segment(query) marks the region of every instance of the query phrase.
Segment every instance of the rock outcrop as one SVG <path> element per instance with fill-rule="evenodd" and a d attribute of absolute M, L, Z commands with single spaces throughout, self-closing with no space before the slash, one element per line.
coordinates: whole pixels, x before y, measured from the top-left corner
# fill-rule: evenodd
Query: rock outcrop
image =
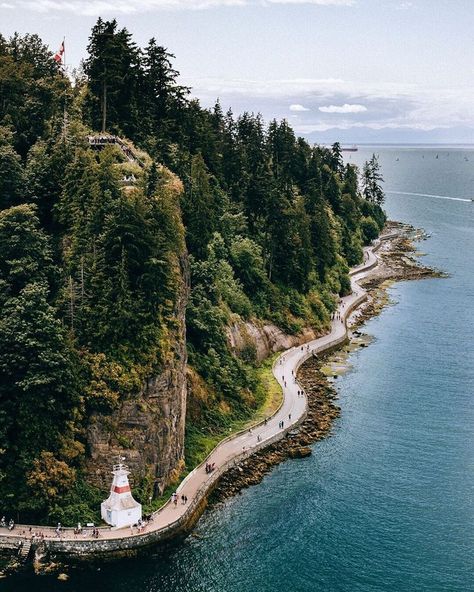
<path fill-rule="evenodd" d="M 227 332 L 228 341 L 233 351 L 240 355 L 250 348 L 254 351 L 256 361 L 260 362 L 275 352 L 282 351 L 317 338 L 319 335 L 309 328 L 304 328 L 298 335 L 288 335 L 275 325 L 270 323 L 246 322 L 239 320 L 233 323 L 228 327 Z"/>
<path fill-rule="evenodd" d="M 160 495 L 168 484 L 178 479 L 184 466 L 184 443 L 187 389 L 186 309 L 190 287 L 188 258 L 185 245 L 179 202 L 180 195 L 183 190 L 180 180 L 164 167 L 160 167 L 160 174 L 165 185 L 165 190 L 172 198 L 168 207 L 174 208 L 176 231 L 182 235 L 175 240 L 174 250 L 167 253 L 173 289 L 166 304 L 167 310 L 156 321 L 160 328 L 160 340 L 152 354 L 160 361 L 157 371 L 143 379 L 141 389 L 131 394 L 120 393 L 119 403 L 111 414 L 96 413 L 89 418 L 87 429 L 87 444 L 88 450 L 86 468 L 88 481 L 107 491 L 111 483 L 110 467 L 122 455 L 131 471 L 130 480 L 133 488 L 139 481 L 147 495 Z M 147 369 L 140 369 L 140 377 L 147 373 Z"/>
<path fill-rule="evenodd" d="M 110 486 L 110 475 L 111 465 L 120 455 L 124 456 L 131 470 L 130 479 L 132 483 L 144 478 L 153 483 L 153 491 L 155 495 L 160 494 L 169 483 L 178 477 L 184 465 L 184 441 L 186 406 L 186 373 L 187 359 L 185 333 L 185 313 L 188 290 L 187 270 L 185 262 L 182 268 L 182 283 L 176 303 L 174 318 L 169 336 L 171 347 L 160 374 L 148 378 L 137 395 L 121 400 L 118 408 L 111 416 L 94 415 L 91 419 L 88 429 L 87 437 L 89 449 L 88 472 L 90 481 L 106 489 Z"/>

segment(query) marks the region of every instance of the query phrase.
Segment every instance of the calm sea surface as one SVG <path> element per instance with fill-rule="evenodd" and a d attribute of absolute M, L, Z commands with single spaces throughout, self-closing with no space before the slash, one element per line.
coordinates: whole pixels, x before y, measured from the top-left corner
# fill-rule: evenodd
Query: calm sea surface
<path fill-rule="evenodd" d="M 280 464 L 261 484 L 205 514 L 193 535 L 169 548 L 136 560 L 70 570 L 68 583 L 25 575 L 0 582 L 0 590 L 20 592 L 90 591 L 139 592 L 467 592 L 474 589 L 474 203 L 389 192 L 386 207 L 390 217 L 423 227 L 431 236 L 419 246 L 426 255 L 424 261 L 449 272 L 450 278 L 400 283 L 389 291 L 396 304 L 368 323 L 366 331 L 375 337 L 372 345 L 351 355 L 352 370 L 337 382 L 343 414 L 335 426 L 332 437 L 315 445 L 312 458 Z M 464 198 L 474 197 L 474 151 L 451 148 L 376 148 L 345 154 L 349 162 L 361 163 L 375 150 L 380 156 L 387 190 Z"/>

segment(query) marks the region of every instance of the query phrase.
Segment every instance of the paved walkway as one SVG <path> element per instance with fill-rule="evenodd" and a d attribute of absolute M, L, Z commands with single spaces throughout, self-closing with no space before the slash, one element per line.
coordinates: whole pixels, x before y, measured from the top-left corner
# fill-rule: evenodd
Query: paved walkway
<path fill-rule="evenodd" d="M 296 381 L 296 377 L 299 366 L 308 358 L 343 343 L 347 337 L 346 321 L 350 314 L 366 297 L 365 291 L 356 282 L 364 277 L 378 262 L 374 251 L 380 246 L 380 239 L 372 246 L 364 249 L 364 263 L 351 270 L 352 294 L 341 299 L 337 310 L 341 318 L 332 321 L 330 333 L 303 345 L 286 350 L 276 361 L 273 368 L 273 374 L 283 389 L 283 401 L 276 413 L 268 420 L 223 441 L 213 450 L 205 461 L 197 467 L 182 481 L 177 490 L 179 501 L 177 507 L 170 501 L 153 515 L 153 521 L 148 524 L 144 532 L 145 535 L 155 532 L 171 530 L 189 516 L 204 497 L 209 489 L 227 469 L 259 450 L 278 440 L 304 420 L 307 410 L 307 398 Z M 136 537 L 143 536 L 134 529 L 113 529 L 100 527 L 100 540 Z M 31 537 L 30 526 L 18 525 L 10 532 L 6 529 L 0 529 L 0 542 L 3 537 Z M 75 536 L 72 529 L 64 529 L 61 537 L 61 541 L 74 540 L 92 541 L 90 530 L 81 536 Z M 36 526 L 32 526 L 32 532 L 42 532 L 49 540 L 56 538 L 55 529 Z M 209 474 L 205 470 L 206 463 L 215 463 L 216 470 Z M 181 504 L 180 497 L 183 493 L 189 499 L 186 505 Z M 394 235 L 386 235 L 381 240 L 392 238 Z"/>

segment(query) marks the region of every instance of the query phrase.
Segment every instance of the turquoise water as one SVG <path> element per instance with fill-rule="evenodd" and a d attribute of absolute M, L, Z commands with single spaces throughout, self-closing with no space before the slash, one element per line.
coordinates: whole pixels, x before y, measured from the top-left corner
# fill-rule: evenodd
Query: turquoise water
<path fill-rule="evenodd" d="M 315 445 L 313 457 L 280 465 L 261 483 L 204 515 L 192 537 L 141 559 L 71 570 L 68 583 L 25 575 L 0 582 L 0 590 L 30 591 L 201 592 L 462 592 L 474 590 L 474 320 L 474 203 L 389 193 L 386 206 L 389 216 L 424 228 L 432 236 L 419 247 L 426 255 L 425 262 L 450 272 L 450 278 L 398 283 L 389 292 L 396 304 L 368 323 L 365 330 L 375 337 L 371 346 L 351 354 L 353 370 L 337 381 L 342 413 L 330 438 Z M 474 197 L 474 150 L 377 148 L 386 179 L 386 188 L 394 191 L 433 194 L 464 198 Z M 350 162 L 360 162 L 372 152 L 365 149 L 350 155 Z"/>

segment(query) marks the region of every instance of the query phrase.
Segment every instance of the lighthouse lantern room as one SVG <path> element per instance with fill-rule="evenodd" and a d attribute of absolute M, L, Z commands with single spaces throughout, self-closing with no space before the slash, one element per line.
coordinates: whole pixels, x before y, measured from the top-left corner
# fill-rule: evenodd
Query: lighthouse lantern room
<path fill-rule="evenodd" d="M 128 467 L 121 462 L 113 466 L 113 479 L 109 497 L 101 505 L 101 515 L 103 520 L 110 525 L 116 528 L 128 527 L 137 523 L 142 519 L 142 506 L 132 496 L 128 478 L 129 472 Z"/>

